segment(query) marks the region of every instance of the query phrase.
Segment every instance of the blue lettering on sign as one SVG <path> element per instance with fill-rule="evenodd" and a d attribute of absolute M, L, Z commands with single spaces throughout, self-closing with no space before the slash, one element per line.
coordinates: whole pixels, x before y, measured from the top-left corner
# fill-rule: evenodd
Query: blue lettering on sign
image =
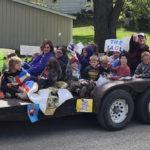
<path fill-rule="evenodd" d="M 73 43 L 69 45 L 68 49 L 72 51 L 74 51 L 76 44 Z"/>
<path fill-rule="evenodd" d="M 121 46 L 123 42 L 124 41 L 120 41 L 119 44 Z"/>
<path fill-rule="evenodd" d="M 114 44 L 118 44 L 118 40 L 114 40 Z"/>
<path fill-rule="evenodd" d="M 115 40 L 111 40 L 111 44 L 113 44 L 113 41 Z"/>
<path fill-rule="evenodd" d="M 113 46 L 112 47 L 111 45 L 110 50 L 113 50 Z"/>

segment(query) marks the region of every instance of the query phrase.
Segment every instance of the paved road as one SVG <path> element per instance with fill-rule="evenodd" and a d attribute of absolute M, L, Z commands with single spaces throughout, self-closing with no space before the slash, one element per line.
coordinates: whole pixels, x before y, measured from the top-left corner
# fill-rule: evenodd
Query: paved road
<path fill-rule="evenodd" d="M 95 115 L 91 114 L 85 114 L 83 115 L 79 115 L 66 117 L 43 120 L 33 124 L 27 121 L 21 122 L 0 122 L 0 150 L 104 150 L 134 150 L 132 149 L 141 150 L 150 150 L 150 126 L 141 123 L 133 119 L 130 124 L 124 129 L 120 131 L 114 132 L 109 132 L 103 129 L 98 123 Z"/>

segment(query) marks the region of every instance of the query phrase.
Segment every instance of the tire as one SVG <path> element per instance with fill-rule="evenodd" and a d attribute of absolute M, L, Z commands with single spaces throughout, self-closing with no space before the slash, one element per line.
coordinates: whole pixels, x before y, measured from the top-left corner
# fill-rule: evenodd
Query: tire
<path fill-rule="evenodd" d="M 149 88 L 141 94 L 137 100 L 135 104 L 135 108 L 136 114 L 139 120 L 148 124 L 150 124 L 150 88 Z"/>
<path fill-rule="evenodd" d="M 110 93 L 103 98 L 99 108 L 99 111 L 97 115 L 99 123 L 106 129 L 112 131 L 114 131 L 119 130 L 123 128 L 128 124 L 131 119 L 133 115 L 134 109 L 134 104 L 131 95 L 127 92 L 123 90 L 116 89 L 116 90 L 111 91 Z"/>

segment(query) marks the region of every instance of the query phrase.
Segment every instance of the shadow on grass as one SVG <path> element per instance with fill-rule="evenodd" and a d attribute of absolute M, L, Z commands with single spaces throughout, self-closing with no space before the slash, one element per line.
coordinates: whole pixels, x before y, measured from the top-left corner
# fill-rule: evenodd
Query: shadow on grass
<path fill-rule="evenodd" d="M 83 35 L 79 36 L 73 36 L 73 42 L 76 43 L 82 42 L 84 44 L 82 45 L 87 45 L 89 41 L 90 42 L 94 41 L 94 35 L 87 35 L 81 36 Z"/>

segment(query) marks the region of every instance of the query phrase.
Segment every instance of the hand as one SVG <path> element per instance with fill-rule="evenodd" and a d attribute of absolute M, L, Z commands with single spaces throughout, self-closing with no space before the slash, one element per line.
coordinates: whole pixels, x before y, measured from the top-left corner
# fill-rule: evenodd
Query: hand
<path fill-rule="evenodd" d="M 113 65 L 109 62 L 108 61 L 108 66 L 111 67 Z"/>
<path fill-rule="evenodd" d="M 138 42 L 138 35 L 139 34 L 135 33 L 133 35 L 133 40 L 134 42 Z"/>
<path fill-rule="evenodd" d="M 109 54 L 110 48 L 108 46 L 106 53 L 107 57 Z"/>
<path fill-rule="evenodd" d="M 135 77 L 138 78 L 141 76 L 136 74 L 135 73 Z"/>
<path fill-rule="evenodd" d="M 109 79 L 112 77 L 109 75 L 107 75 L 106 78 Z"/>
<path fill-rule="evenodd" d="M 75 51 L 76 55 L 78 52 L 76 49 Z"/>
<path fill-rule="evenodd" d="M 7 87 L 11 88 L 11 83 L 7 83 Z"/>
<path fill-rule="evenodd" d="M 26 55 L 26 59 L 28 59 L 28 52 Z"/>

